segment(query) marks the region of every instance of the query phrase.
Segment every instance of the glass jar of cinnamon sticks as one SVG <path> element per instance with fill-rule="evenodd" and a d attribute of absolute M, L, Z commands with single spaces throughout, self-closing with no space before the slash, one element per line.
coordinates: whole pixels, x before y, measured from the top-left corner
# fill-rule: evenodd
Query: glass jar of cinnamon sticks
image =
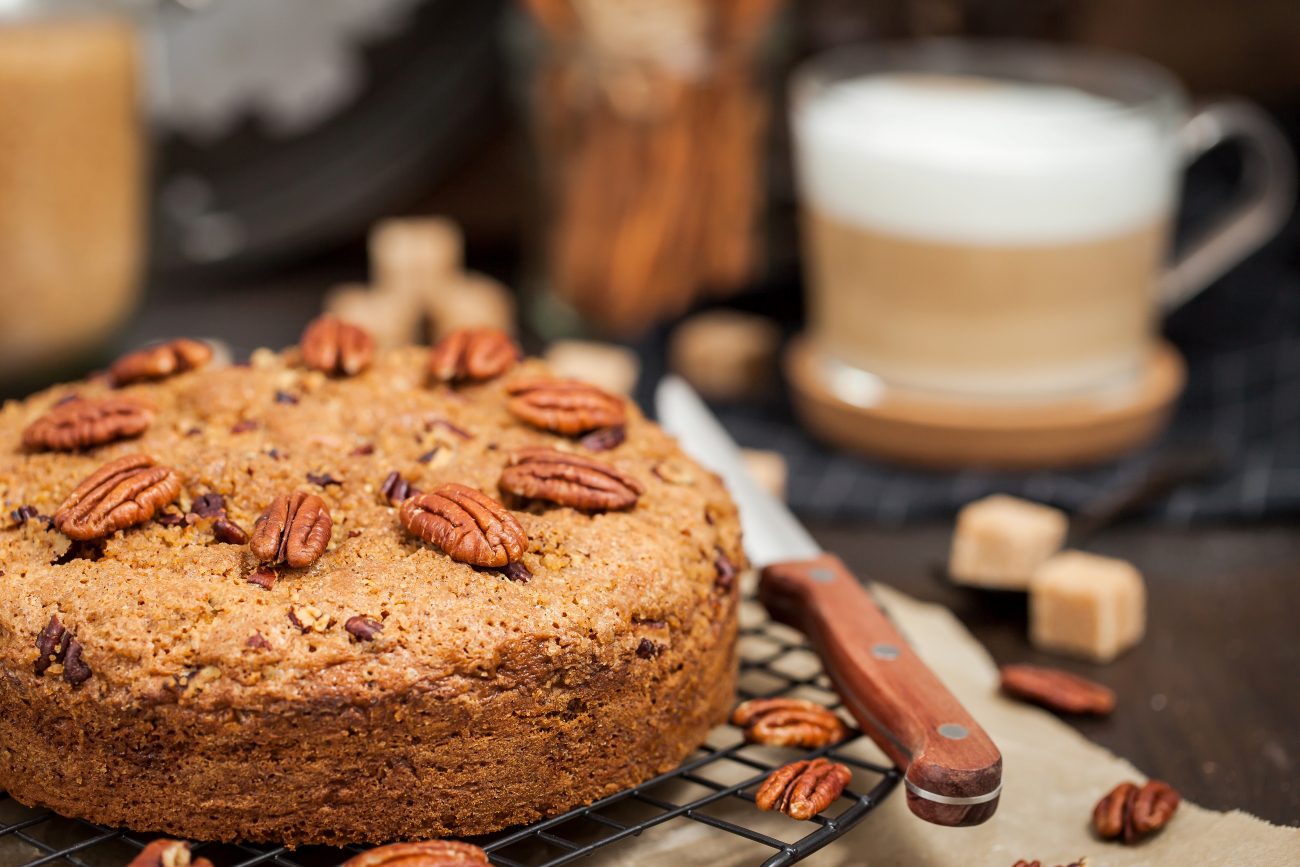
<path fill-rule="evenodd" d="M 756 224 L 762 201 L 762 155 L 768 110 L 757 67 L 759 44 L 779 0 L 525 0 L 543 36 L 533 77 L 531 101 L 545 212 L 541 222 L 547 289 L 598 331 L 628 336 L 684 311 L 702 293 L 726 293 L 742 285 L 753 273 L 757 259 Z"/>

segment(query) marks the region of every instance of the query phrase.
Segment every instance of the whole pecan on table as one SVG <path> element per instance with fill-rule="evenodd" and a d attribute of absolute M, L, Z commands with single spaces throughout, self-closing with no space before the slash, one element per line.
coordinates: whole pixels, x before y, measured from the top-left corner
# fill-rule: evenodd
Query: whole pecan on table
<path fill-rule="evenodd" d="M 140 400 L 118 396 L 100 398 L 79 399 L 58 404 L 28 426 L 22 434 L 23 446 L 33 450 L 70 451 L 85 449 L 122 439 L 139 436 L 148 428 L 154 417 L 154 408 Z"/>
<path fill-rule="evenodd" d="M 311 565 L 324 553 L 332 534 L 332 520 L 327 506 L 319 496 L 298 491 L 277 497 L 256 521 L 249 544 L 251 552 L 266 564 L 286 564 L 293 568 L 304 568 Z"/>
<path fill-rule="evenodd" d="M 187 842 L 169 839 L 156 839 L 148 844 L 126 867 L 212 867 L 212 863 L 204 857 L 193 858 L 191 853 L 190 846 Z"/>
<path fill-rule="evenodd" d="M 300 339 L 300 349 L 303 362 L 307 367 L 332 375 L 351 376 L 360 373 L 370 365 L 374 352 L 374 341 L 366 330 L 330 315 L 323 315 L 312 321 L 304 330 Z"/>
<path fill-rule="evenodd" d="M 623 400 L 588 383 L 573 379 L 529 378 L 510 383 L 506 390 L 510 396 L 506 406 L 512 414 L 535 427 L 568 436 L 580 435 L 597 429 L 617 426 L 625 424 L 626 408 Z"/>
<path fill-rule="evenodd" d="M 823 706 L 805 700 L 780 697 L 747 700 L 733 711 L 730 723 L 743 729 L 747 741 L 766 745 L 815 749 L 840 742 L 848 735 L 848 728 L 838 716 Z"/>
<path fill-rule="evenodd" d="M 431 349 L 428 359 L 428 371 L 431 378 L 440 382 L 485 381 L 501 375 L 513 368 L 521 356 L 519 349 L 507 333 L 497 328 L 483 327 L 458 329 L 447 335 Z"/>
<path fill-rule="evenodd" d="M 755 793 L 755 804 L 762 811 L 777 810 L 800 821 L 810 819 L 830 806 L 839 797 L 852 778 L 851 770 L 846 766 L 821 757 L 811 760 L 794 761 L 773 771 Z"/>
<path fill-rule="evenodd" d="M 520 560 L 527 547 L 527 537 L 517 519 L 501 504 L 476 489 L 458 483 L 452 483 L 404 500 L 399 513 L 399 520 L 410 533 L 440 548 L 454 560 L 479 567 L 501 567 Z"/>
<path fill-rule="evenodd" d="M 164 379 L 173 375 L 194 370 L 207 364 L 213 356 L 212 347 L 203 341 L 181 338 L 139 349 L 119 358 L 109 367 L 109 379 L 116 388 L 132 383 Z"/>
<path fill-rule="evenodd" d="M 75 687 L 91 677 L 92 671 L 82 658 L 83 650 L 81 644 L 72 633 L 63 626 L 55 614 L 38 635 L 36 641 L 36 646 L 40 654 L 34 665 L 34 673 L 40 677 L 53 665 L 57 663 L 63 666 L 62 673 L 64 680 Z"/>
<path fill-rule="evenodd" d="M 181 492 L 181 480 L 172 468 L 158 465 L 153 457 L 142 454 L 131 454 L 109 461 L 81 482 L 53 515 L 54 526 L 65 535 L 77 541 L 87 541 L 105 538 L 118 530 L 144 523 L 154 516 L 158 510 L 176 500 Z"/>
<path fill-rule="evenodd" d="M 1001 690 L 1008 695 L 1038 704 L 1057 712 L 1075 714 L 1107 715 L 1114 710 L 1116 699 L 1114 692 L 1100 684 L 1059 669 L 1025 664 L 1004 665 L 1000 668 Z"/>
<path fill-rule="evenodd" d="M 644 487 L 635 478 L 607 464 L 589 458 L 545 448 L 521 449 L 512 455 L 509 464 L 503 470 L 498 483 L 502 491 L 528 499 L 542 500 L 586 511 L 620 510 L 634 506 Z"/>
<path fill-rule="evenodd" d="M 1158 780 L 1151 780 L 1140 786 L 1131 782 L 1120 783 L 1100 800 L 1094 808 L 1092 822 L 1095 832 L 1103 839 L 1121 839 L 1123 843 L 1131 845 L 1164 827 L 1172 818 L 1180 801 L 1180 796 L 1169 784 Z"/>
<path fill-rule="evenodd" d="M 361 853 L 344 863 L 341 867 L 456 867 L 467 864 L 489 864 L 488 855 L 480 848 L 464 842 L 446 840 L 390 844 Z"/>

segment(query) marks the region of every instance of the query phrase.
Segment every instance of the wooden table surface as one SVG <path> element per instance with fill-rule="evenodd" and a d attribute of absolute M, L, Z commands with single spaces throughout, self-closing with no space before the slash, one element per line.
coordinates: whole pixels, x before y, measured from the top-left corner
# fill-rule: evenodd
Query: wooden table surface
<path fill-rule="evenodd" d="M 1300 581 L 1300 527 L 1205 527 L 1175 531 L 1145 526 L 1116 527 L 1092 539 L 1089 550 L 1130 560 L 1142 570 L 1148 584 L 1149 614 L 1146 638 L 1138 647 L 1106 666 L 1070 661 L 1035 651 L 1028 644 L 1025 594 L 978 591 L 952 585 L 941 574 L 951 530 L 947 525 L 899 529 L 813 524 L 818 541 L 841 556 L 856 573 L 952 609 L 1000 663 L 1031 662 L 1060 666 L 1108 685 L 1118 694 L 1118 709 L 1108 719 L 1073 722 L 1081 733 L 1134 763 L 1147 774 L 1168 781 L 1188 799 L 1219 810 L 1241 809 L 1280 824 L 1300 825 Z"/>
<path fill-rule="evenodd" d="M 946 525 L 901 529 L 812 524 L 813 532 L 857 572 L 953 610 L 1001 663 L 1027 661 L 1061 665 L 1106 683 L 1119 694 L 1119 708 L 1108 720 L 1075 722 L 1082 734 L 1129 759 L 1148 774 L 1168 780 L 1188 798 L 1215 809 L 1242 809 L 1277 823 L 1300 825 L 1300 578 L 1300 527 L 1200 527 L 1183 531 L 1137 526 L 1113 528 L 1090 542 L 1091 550 L 1132 560 L 1143 571 L 1149 586 L 1150 610 L 1147 638 L 1138 648 L 1106 667 L 1068 662 L 1034 652 L 1026 642 L 1026 609 L 1024 595 L 978 592 L 952 586 L 940 576 L 950 530 Z M 319 310 L 319 292 L 333 282 L 361 277 L 326 262 L 318 273 L 299 271 L 291 281 L 221 292 L 176 287 L 154 293 L 122 338 L 124 347 L 178 333 L 229 340 L 237 356 L 261 345 L 282 346 L 293 342 L 304 323 Z"/>

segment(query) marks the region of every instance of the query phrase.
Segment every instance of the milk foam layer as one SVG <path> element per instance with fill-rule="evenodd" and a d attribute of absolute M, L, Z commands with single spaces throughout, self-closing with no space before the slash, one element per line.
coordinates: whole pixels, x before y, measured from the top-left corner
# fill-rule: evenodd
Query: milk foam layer
<path fill-rule="evenodd" d="M 1037 244 L 1091 239 L 1120 233 L 1159 218 L 1172 202 L 1176 161 L 1172 137 L 1162 133 L 1153 119 L 1127 110 L 1120 104 L 1073 88 L 1002 82 L 978 78 L 952 78 L 896 74 L 865 77 L 831 84 L 796 109 L 797 167 L 805 204 L 862 228 L 969 244 Z"/>

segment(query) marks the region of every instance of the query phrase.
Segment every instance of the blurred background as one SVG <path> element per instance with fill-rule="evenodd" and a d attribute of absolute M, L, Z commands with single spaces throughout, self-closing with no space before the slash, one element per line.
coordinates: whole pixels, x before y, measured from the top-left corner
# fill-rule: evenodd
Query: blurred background
<path fill-rule="evenodd" d="M 936 37 L 1015 39 L 1134 55 L 1165 67 L 1195 101 L 1231 94 L 1261 106 L 1294 147 L 1300 132 L 1300 5 L 1284 0 L 864 0 L 532 0 L 194 0 L 156 3 L 4 0 L 0 17 L 0 393 L 9 398 L 84 373 L 149 340 L 185 334 L 221 340 L 239 359 L 258 346 L 287 346 L 323 307 L 363 321 L 384 341 L 434 338 L 456 324 L 497 323 L 516 329 L 531 352 L 564 340 L 556 364 L 570 370 L 602 368 L 644 400 L 663 371 L 677 368 L 711 398 L 743 445 L 763 452 L 770 478 L 802 512 L 828 519 L 870 519 L 888 525 L 951 514 L 960 504 L 996 488 L 1079 511 L 1132 505 L 1154 520 L 1178 524 L 1214 519 L 1293 518 L 1300 510 L 1300 262 L 1291 188 L 1277 177 L 1260 247 L 1162 320 L 1142 312 L 1176 351 L 1137 427 L 1113 443 L 1031 461 L 1040 472 L 955 450 L 937 461 L 854 440 L 855 416 L 886 427 L 911 411 L 906 386 L 878 405 L 838 391 L 816 406 L 817 382 L 792 393 L 792 341 L 807 328 L 811 279 L 810 258 L 826 253 L 802 229 L 791 132 L 789 80 L 799 64 L 832 48 Z M 1211 149 L 1192 164 L 1171 218 L 1175 250 L 1197 238 L 1235 201 L 1258 167 L 1232 143 Z M 383 294 L 385 260 L 397 269 L 423 243 L 456 261 L 415 267 L 455 271 L 421 303 Z M 922 391 L 926 426 L 957 435 L 1004 404 Z M 996 421 L 1017 443 L 1036 436 L 1019 397 Z M 1052 419 L 1095 411 L 1053 397 L 1043 410 Z M 877 315 L 868 295 L 848 305 Z"/>

